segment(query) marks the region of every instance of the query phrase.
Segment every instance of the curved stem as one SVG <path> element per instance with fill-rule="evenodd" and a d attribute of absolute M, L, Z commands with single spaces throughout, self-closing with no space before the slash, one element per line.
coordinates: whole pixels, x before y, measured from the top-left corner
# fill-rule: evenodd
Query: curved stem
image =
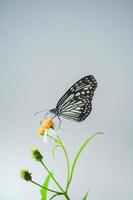
<path fill-rule="evenodd" d="M 30 182 L 34 183 L 36 185 L 49 191 L 57 194 L 62 194 L 60 192 L 47 188 L 39 184 L 32 180 Z"/>
<path fill-rule="evenodd" d="M 55 198 L 55 197 L 60 195 L 61 197 L 61 195 L 65 197 L 65 199 L 70 200 L 70 199 L 67 194 L 66 191 L 65 193 L 55 194 L 48 200 L 51 200 Z"/>
<path fill-rule="evenodd" d="M 71 200 L 70 199 L 67 194 L 68 193 L 64 193 L 64 197 L 65 196 L 67 200 Z"/>
<path fill-rule="evenodd" d="M 41 163 L 49 174 L 53 180 L 63 193 L 64 193 L 64 191 L 62 187 L 61 186 L 54 177 L 53 175 L 46 166 L 43 162 L 44 161 L 40 161 Z"/>
<path fill-rule="evenodd" d="M 70 199 L 68 196 L 67 192 L 59 192 L 45 187 L 39 184 L 32 180 L 29 182 L 31 182 L 36 185 L 49 191 L 55 193 L 49 200 L 51 200 L 55 197 L 58 196 L 62 196 L 60 195 L 64 196 L 67 200 L 71 200 Z"/>
<path fill-rule="evenodd" d="M 69 158 L 68 157 L 67 152 L 64 145 L 61 140 L 59 136 L 57 134 L 57 137 L 60 143 L 62 148 L 65 155 L 67 166 L 67 177 L 66 190 L 67 191 L 69 184 L 70 170 Z"/>
<path fill-rule="evenodd" d="M 49 200 L 55 199 L 53 198 L 59 195 L 58 194 L 54 194 Z"/>
<path fill-rule="evenodd" d="M 51 200 L 55 198 L 55 197 L 60 195 L 64 195 L 64 193 L 59 193 L 61 194 L 55 194 L 48 200 Z"/>

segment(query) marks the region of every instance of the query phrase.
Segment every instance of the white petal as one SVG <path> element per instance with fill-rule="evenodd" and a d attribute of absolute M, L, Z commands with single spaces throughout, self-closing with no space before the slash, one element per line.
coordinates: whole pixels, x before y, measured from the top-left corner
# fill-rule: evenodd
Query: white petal
<path fill-rule="evenodd" d="M 47 133 L 48 135 L 53 137 L 56 138 L 57 134 L 55 130 L 51 128 L 48 130 L 47 129 Z"/>
<path fill-rule="evenodd" d="M 43 139 L 44 143 L 48 143 L 47 134 L 45 133 L 43 137 Z"/>

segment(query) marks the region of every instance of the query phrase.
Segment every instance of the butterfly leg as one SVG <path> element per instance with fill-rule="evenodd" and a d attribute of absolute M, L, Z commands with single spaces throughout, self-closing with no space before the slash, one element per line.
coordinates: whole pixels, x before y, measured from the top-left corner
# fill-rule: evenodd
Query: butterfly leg
<path fill-rule="evenodd" d="M 58 115 L 59 124 L 58 131 L 60 129 L 62 122 L 62 121 Z"/>
<path fill-rule="evenodd" d="M 47 112 L 44 117 L 44 120 L 46 118 L 49 113 L 50 112 Z"/>

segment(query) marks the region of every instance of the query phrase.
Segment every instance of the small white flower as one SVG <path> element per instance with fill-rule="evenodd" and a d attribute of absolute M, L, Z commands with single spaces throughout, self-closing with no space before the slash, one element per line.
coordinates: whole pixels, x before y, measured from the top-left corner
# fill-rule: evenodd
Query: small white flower
<path fill-rule="evenodd" d="M 47 132 L 46 130 L 44 135 L 43 138 L 44 143 L 48 143 L 48 137 L 50 136 L 54 138 L 58 137 L 57 136 L 57 132 L 53 129 L 51 128 L 47 130 Z"/>

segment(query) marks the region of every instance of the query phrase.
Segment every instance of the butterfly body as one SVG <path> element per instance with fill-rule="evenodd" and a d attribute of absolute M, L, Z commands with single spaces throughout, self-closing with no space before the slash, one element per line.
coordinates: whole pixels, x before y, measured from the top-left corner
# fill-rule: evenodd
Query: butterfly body
<path fill-rule="evenodd" d="M 56 106 L 56 108 L 50 110 L 51 113 L 55 114 L 55 116 L 62 117 L 71 120 L 79 122 L 83 121 L 90 113 L 92 109 L 92 104 L 91 102 L 93 98 L 94 92 L 97 86 L 97 83 L 93 75 L 89 75 L 84 77 L 75 83 L 61 98 L 58 102 Z"/>
<path fill-rule="evenodd" d="M 52 109 L 48 111 L 52 113 L 56 116 L 60 115 L 59 114 L 56 108 Z"/>

